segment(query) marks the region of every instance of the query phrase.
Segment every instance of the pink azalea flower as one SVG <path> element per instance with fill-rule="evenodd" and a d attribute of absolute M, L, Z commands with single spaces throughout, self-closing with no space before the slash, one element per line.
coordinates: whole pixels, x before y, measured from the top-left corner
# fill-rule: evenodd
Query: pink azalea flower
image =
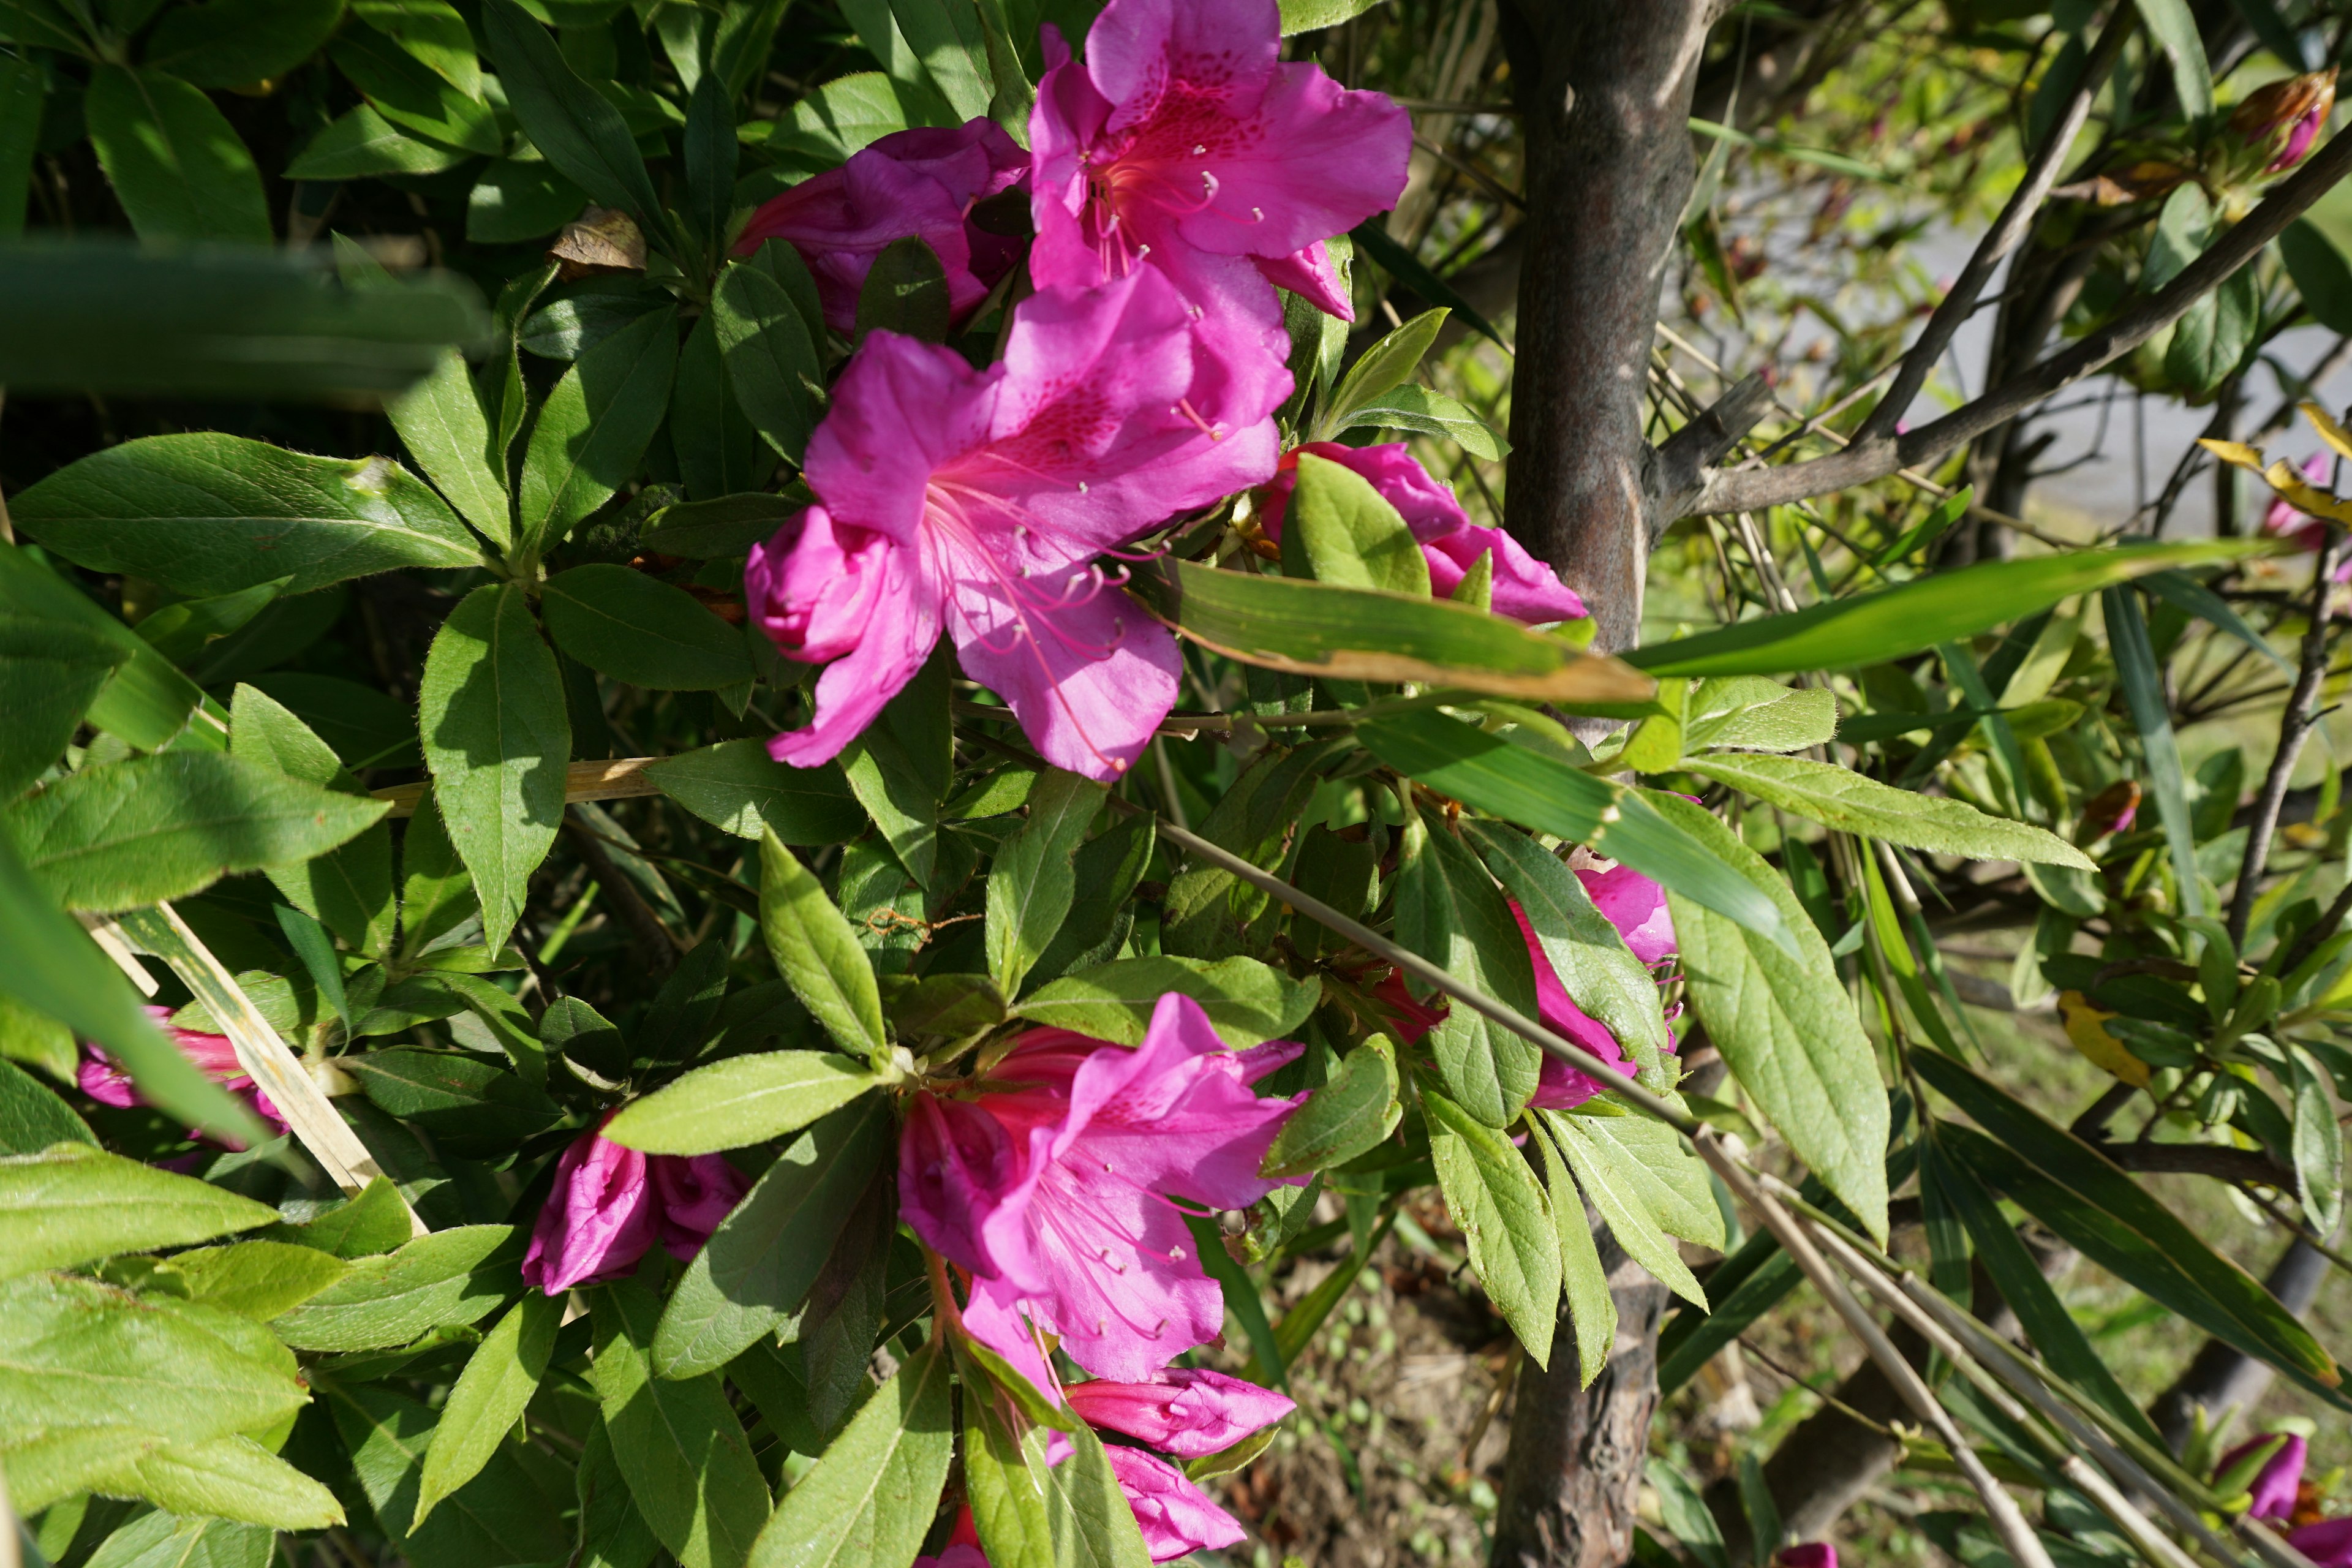
<path fill-rule="evenodd" d="M 857 297 L 877 255 L 897 239 L 919 236 L 939 257 L 947 275 L 951 310 L 961 321 L 1020 259 L 1019 238 L 989 231 L 972 220 L 976 205 L 1024 184 L 1029 158 L 994 121 L 977 118 L 961 128 L 915 128 L 887 134 L 851 156 L 843 166 L 814 176 L 761 205 L 737 238 L 734 254 L 748 257 L 772 237 L 792 244 L 813 271 L 827 324 L 845 334 L 854 329 Z"/>
<path fill-rule="evenodd" d="M 1141 1383 L 1183 1351 L 1213 1339 L 1223 1329 L 1223 1293 L 1202 1270 L 1175 1197 L 1216 1209 L 1246 1207 L 1273 1187 L 1255 1172 L 1294 1100 L 1257 1099 L 1248 1087 L 1302 1049 L 1286 1041 L 1235 1054 L 1221 1043 L 1198 1003 L 1171 992 L 1159 1001 L 1142 1045 L 1130 1050 L 1060 1029 L 1033 1029 L 988 1074 L 974 1100 L 915 1096 L 900 1143 L 900 1212 L 923 1242 L 972 1275 L 964 1327 L 1050 1393 L 1055 1385 L 1031 1329 L 1059 1336 L 1061 1348 L 1093 1375 Z"/>
<path fill-rule="evenodd" d="M 150 1005 L 144 1010 L 186 1058 L 281 1132 L 288 1127 L 284 1116 L 243 1068 L 229 1037 L 171 1026 L 172 1007 Z M 96 1045 L 85 1042 L 76 1078 L 82 1091 L 100 1103 L 125 1109 L 147 1103 L 139 1096 L 131 1078 L 113 1058 Z"/>
<path fill-rule="evenodd" d="M 989 1562 L 980 1545 L 976 1524 L 971 1509 L 967 1504 L 960 1511 L 948 1541 L 938 1556 L 922 1556 L 916 1559 L 910 1568 L 989 1568 Z"/>
<path fill-rule="evenodd" d="M 1289 497 L 1296 487 L 1297 459 L 1303 453 L 1336 462 L 1366 479 L 1397 510 L 1422 547 L 1436 597 L 1449 597 L 1482 555 L 1492 554 L 1492 608 L 1496 613 L 1531 624 L 1582 618 L 1588 612 L 1582 599 L 1503 530 L 1473 524 L 1451 490 L 1428 474 L 1402 442 L 1360 447 L 1318 441 L 1284 454 L 1277 475 L 1261 490 L 1260 524 L 1268 536 L 1278 542 Z"/>
<path fill-rule="evenodd" d="M 553 1297 L 573 1288 L 625 1278 L 657 1240 L 679 1260 L 690 1259 L 751 1184 L 719 1155 L 647 1155 L 602 1137 L 600 1124 L 573 1142 L 558 1161 L 552 1190 L 540 1211 L 520 1270 L 524 1282 Z"/>
<path fill-rule="evenodd" d="M 1816 1542 L 1798 1544 L 1782 1549 L 1777 1555 L 1775 1560 L 1780 1568 L 1838 1568 L 1838 1556 L 1834 1546 L 1827 1542 Z"/>
<path fill-rule="evenodd" d="M 1297 1406 L 1287 1396 L 1212 1370 L 1168 1369 L 1139 1384 L 1095 1380 L 1066 1386 L 1063 1392 L 1072 1410 L 1092 1426 L 1121 1433 L 1182 1459 L 1218 1453 L 1288 1415 Z"/>
<path fill-rule="evenodd" d="M 2213 1468 L 2217 1479 L 2263 1447 L 2277 1442 L 2278 1449 L 2263 1461 L 2245 1488 L 2251 1499 L 2247 1512 L 2249 1518 L 2284 1521 L 2293 1514 L 2302 1477 L 2307 1461 L 2307 1442 L 2303 1436 L 2288 1433 L 2281 1442 L 2279 1434 L 2264 1434 L 2230 1450 Z"/>
<path fill-rule="evenodd" d="M 944 628 L 968 674 L 1005 700 L 1048 763 L 1102 781 L 1132 763 L 1174 701 L 1180 662 L 1173 639 L 1094 563 L 1171 515 L 1264 479 L 1276 461 L 1273 412 L 1289 389 L 1286 370 L 1243 349 L 1218 319 L 1193 321 L 1165 280 L 1145 271 L 1097 289 L 1046 289 L 1017 308 L 1003 360 L 977 372 L 957 353 L 885 331 L 872 332 L 836 386 L 832 410 L 811 437 L 804 474 L 819 502 L 751 554 L 744 583 L 751 614 L 789 658 L 834 663 L 817 679 L 814 722 L 771 742 L 780 761 L 808 767 L 835 756 L 922 665 Z"/>
<path fill-rule="evenodd" d="M 1215 1549 L 1234 1544 L 1246 1538 L 1243 1527 L 1178 1468 L 1157 1456 L 1136 1447 L 1111 1446 L 1105 1450 L 1112 1470 L 1134 1514 L 1152 1562 L 1167 1562 L 1203 1549 Z"/>
<path fill-rule="evenodd" d="M 2352 1568 L 2352 1515 L 2305 1526 L 2286 1531 L 2286 1542 L 2313 1562 L 2315 1568 Z"/>
<path fill-rule="evenodd" d="M 1255 324 L 1276 358 L 1286 350 L 1271 281 L 1301 293 L 1325 310 L 1353 320 L 1322 242 L 1392 206 L 1406 184 L 1412 135 L 1409 116 L 1381 94 L 1342 89 L 1313 64 L 1282 64 L 1276 0 L 1111 0 L 1089 30 L 1085 64 L 1075 63 L 1057 31 L 1045 30 L 1046 70 L 1031 119 L 1036 236 L 1030 268 L 1038 284 L 1087 283 L 1123 275 L 1143 261 L 1169 274 L 1198 309 L 1234 312 Z"/>

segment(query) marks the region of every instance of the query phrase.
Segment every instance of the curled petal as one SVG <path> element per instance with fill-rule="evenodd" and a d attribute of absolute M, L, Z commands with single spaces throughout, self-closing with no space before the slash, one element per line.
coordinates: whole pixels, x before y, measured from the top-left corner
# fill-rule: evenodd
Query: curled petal
<path fill-rule="evenodd" d="M 1197 1551 L 1229 1546 L 1246 1538 L 1243 1527 L 1171 1464 L 1141 1449 L 1112 1445 L 1105 1449 L 1112 1470 L 1134 1514 L 1150 1557 L 1156 1563 L 1167 1562 Z"/>
<path fill-rule="evenodd" d="M 1065 1392 L 1071 1408 L 1091 1426 L 1126 1435 L 1182 1459 L 1217 1453 L 1287 1415 L 1297 1406 L 1287 1396 L 1209 1369 L 1171 1369 L 1144 1383 L 1097 1380 L 1071 1385 Z"/>
<path fill-rule="evenodd" d="M 659 1216 L 647 1175 L 647 1157 L 590 1131 L 574 1142 L 558 1161 L 553 1186 L 540 1212 L 520 1270 L 524 1282 L 553 1297 L 577 1286 L 595 1284 L 627 1276 L 656 1238 Z"/>

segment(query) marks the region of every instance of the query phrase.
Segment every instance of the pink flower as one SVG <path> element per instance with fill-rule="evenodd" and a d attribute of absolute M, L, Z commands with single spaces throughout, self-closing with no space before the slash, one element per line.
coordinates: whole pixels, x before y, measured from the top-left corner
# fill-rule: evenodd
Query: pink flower
<path fill-rule="evenodd" d="M 594 1285 L 626 1277 L 657 1239 L 679 1260 L 690 1259 L 748 1190 L 751 1183 L 719 1155 L 647 1155 L 603 1138 L 600 1124 L 570 1145 L 557 1163 L 552 1190 L 540 1211 L 520 1271 L 525 1283 L 553 1296 L 578 1286 Z"/>
<path fill-rule="evenodd" d="M 1222 321 L 1193 321 L 1166 282 L 1148 271 L 1096 289 L 1048 289 L 1018 307 L 1003 361 L 977 372 L 957 353 L 885 331 L 872 332 L 836 386 L 832 410 L 811 437 L 804 474 L 819 502 L 751 554 L 744 583 L 751 613 L 790 658 L 834 662 L 816 681 L 813 723 L 771 742 L 778 759 L 805 768 L 835 756 L 921 666 L 943 629 L 954 639 L 965 672 L 1005 699 L 1046 761 L 1099 781 L 1115 777 L 1134 761 L 1175 699 L 1180 661 L 1173 640 L 1094 561 L 1173 514 L 1261 480 L 1274 468 L 1276 438 L 1271 415 L 1290 386 L 1283 366 L 1235 350 Z"/>
<path fill-rule="evenodd" d="M 2229 124 L 2250 149 L 2273 154 L 2264 172 L 2280 173 L 2298 163 L 2307 153 L 2329 115 L 2335 100 L 2337 71 L 2333 67 L 2324 71 L 2295 76 L 2268 84 L 2249 95 L 2232 113 Z"/>
<path fill-rule="evenodd" d="M 2305 1526 L 2286 1531 L 2286 1542 L 2312 1561 L 2315 1568 L 2352 1568 L 2352 1515 Z"/>
<path fill-rule="evenodd" d="M 854 330 L 857 298 L 876 258 L 894 240 L 919 236 L 938 254 L 947 275 L 951 309 L 960 320 L 1020 260 L 1019 239 L 984 229 L 972 219 L 976 204 L 1024 184 L 1029 159 L 996 123 L 978 118 L 960 128 L 915 128 L 881 136 L 838 168 L 819 174 L 771 199 L 755 212 L 735 243 L 735 254 L 748 257 L 771 238 L 783 239 L 797 250 L 813 272 L 828 325 L 845 333 Z"/>
<path fill-rule="evenodd" d="M 1303 453 L 1334 461 L 1366 479 L 1397 510 L 1423 549 L 1436 597 L 1449 597 L 1482 555 L 1492 554 L 1492 608 L 1496 613 L 1531 624 L 1582 618 L 1588 612 L 1582 599 L 1503 530 L 1473 524 L 1450 489 L 1431 477 L 1402 442 L 1362 447 L 1318 441 L 1284 454 L 1277 474 L 1261 491 L 1260 524 L 1268 536 L 1278 542 L 1289 497 L 1296 487 L 1297 458 Z"/>
<path fill-rule="evenodd" d="M 1041 287 L 1120 277 L 1148 258 L 1200 310 L 1234 311 L 1256 326 L 1277 359 L 1286 352 L 1279 308 L 1268 280 L 1303 294 L 1327 311 L 1353 319 L 1321 242 L 1392 206 L 1406 183 L 1412 135 L 1409 116 L 1380 94 L 1343 89 L 1313 64 L 1282 64 L 1276 0 L 1110 0 L 1089 30 L 1085 64 L 1076 64 L 1057 31 L 1045 31 L 1046 63 L 1030 127 L 1035 170 L 1031 202 L 1037 233 L 1030 270 Z"/>
<path fill-rule="evenodd" d="M 1031 1030 L 988 1074 L 973 1100 L 915 1096 L 900 1142 L 901 1214 L 922 1240 L 973 1277 L 964 1327 L 1050 1393 L 1055 1385 L 1030 1328 L 1059 1336 L 1061 1348 L 1093 1375 L 1141 1383 L 1183 1351 L 1213 1339 L 1223 1328 L 1223 1294 L 1202 1268 L 1176 1198 L 1218 1209 L 1246 1207 L 1273 1187 L 1255 1172 L 1293 1100 L 1255 1098 L 1248 1085 L 1297 1055 L 1301 1047 L 1281 1042 L 1237 1054 L 1223 1047 L 1197 1002 L 1171 993 L 1160 998 L 1142 1044 L 1132 1050 L 1059 1029 Z"/>
<path fill-rule="evenodd" d="M 1798 1544 L 1782 1549 L 1777 1555 L 1775 1560 L 1780 1568 L 1838 1568 L 1838 1556 L 1834 1546 L 1827 1542 L 1817 1542 Z"/>
<path fill-rule="evenodd" d="M 192 1064 L 243 1101 L 259 1116 L 283 1132 L 288 1125 L 284 1117 L 244 1069 L 229 1037 L 176 1027 L 168 1024 L 174 1009 L 152 1004 L 144 1010 Z M 81 1090 L 98 1102 L 119 1108 L 130 1108 L 146 1103 L 138 1094 L 131 1076 L 97 1045 L 84 1042 L 84 1055 L 78 1067 L 77 1080 Z"/>
<path fill-rule="evenodd" d="M 1121 1433 L 1183 1459 L 1218 1453 L 1288 1415 L 1297 1406 L 1287 1396 L 1211 1370 L 1169 1369 L 1142 1383 L 1096 1380 L 1066 1386 L 1064 1394 L 1071 1408 L 1092 1426 Z"/>
<path fill-rule="evenodd" d="M 2224 1455 L 2213 1468 L 2217 1480 L 2258 1450 L 2275 1443 L 2276 1450 L 2264 1459 L 2244 1488 L 2250 1495 L 2248 1518 L 2285 1521 L 2293 1514 L 2307 1458 L 2307 1441 L 2299 1435 L 2265 1434 L 2239 1446 Z"/>
<path fill-rule="evenodd" d="M 910 1568 L 989 1568 L 989 1562 L 980 1545 L 975 1519 L 970 1506 L 966 1505 L 960 1511 L 948 1541 L 938 1556 L 918 1557 Z"/>
<path fill-rule="evenodd" d="M 1133 1512 L 1152 1562 L 1161 1563 L 1197 1551 L 1229 1546 L 1246 1538 L 1243 1527 L 1180 1470 L 1160 1458 L 1138 1448 L 1113 1445 L 1105 1449 L 1110 1467 Z"/>

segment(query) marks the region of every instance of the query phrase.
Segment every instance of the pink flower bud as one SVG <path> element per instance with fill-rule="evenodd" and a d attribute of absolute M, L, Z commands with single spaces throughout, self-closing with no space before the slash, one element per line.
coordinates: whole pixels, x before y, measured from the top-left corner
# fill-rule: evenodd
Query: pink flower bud
<path fill-rule="evenodd" d="M 2293 1514 L 2307 1456 L 2307 1442 L 2299 1435 L 2264 1434 L 2230 1450 L 2214 1467 L 2218 1479 L 2260 1448 L 2276 1443 L 2276 1449 L 2263 1462 L 2244 1489 L 2252 1496 L 2247 1513 L 2252 1519 L 2285 1521 Z"/>
<path fill-rule="evenodd" d="M 525 1283 L 553 1296 L 573 1288 L 603 1283 L 627 1276 L 657 1239 L 680 1260 L 691 1258 L 744 1194 L 751 1184 L 720 1156 L 647 1156 L 601 1136 L 602 1123 L 569 1146 L 558 1161 L 552 1189 L 540 1212 L 520 1271 Z"/>
<path fill-rule="evenodd" d="M 2271 154 L 2265 172 L 2277 174 L 2294 166 L 2306 155 L 2333 108 L 2337 72 L 2332 68 L 2325 71 L 2296 76 L 2269 84 L 2249 95 L 2230 117 L 2230 127 L 2250 149 Z"/>
<path fill-rule="evenodd" d="M 1228 1546 L 1245 1539 L 1244 1528 L 1173 1465 L 1140 1449 L 1112 1445 L 1106 1451 L 1111 1468 L 1133 1512 L 1152 1562 L 1161 1563 L 1197 1551 Z"/>
<path fill-rule="evenodd" d="M 1815 1542 L 1793 1545 L 1780 1550 L 1775 1560 L 1780 1568 L 1837 1568 L 1838 1557 L 1834 1546 L 1827 1542 Z"/>
<path fill-rule="evenodd" d="M 1211 1370 L 1168 1369 L 1146 1382 L 1131 1383 L 1100 1380 L 1070 1385 L 1065 1391 L 1070 1407 L 1091 1426 L 1124 1434 L 1183 1459 L 1219 1452 L 1288 1415 L 1296 1404 L 1283 1394 Z"/>

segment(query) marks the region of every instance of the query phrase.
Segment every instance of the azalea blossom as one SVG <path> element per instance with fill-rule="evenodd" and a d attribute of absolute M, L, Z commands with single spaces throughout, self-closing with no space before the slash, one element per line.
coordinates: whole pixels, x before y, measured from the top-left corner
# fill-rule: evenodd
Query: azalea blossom
<path fill-rule="evenodd" d="M 1122 1434 L 1181 1458 L 1199 1458 L 1223 1450 L 1287 1415 L 1297 1406 L 1288 1396 L 1208 1369 L 1168 1369 L 1141 1383 L 1098 1379 L 1069 1385 L 1063 1390 L 1069 1407 L 1092 1426 Z"/>
<path fill-rule="evenodd" d="M 1088 1373 L 1129 1383 L 1146 1382 L 1181 1352 L 1216 1337 L 1223 1322 L 1223 1293 L 1202 1268 L 1177 1198 L 1218 1210 L 1245 1207 L 1278 1184 L 1257 1177 L 1258 1163 L 1296 1100 L 1256 1098 L 1248 1086 L 1297 1055 L 1302 1047 L 1281 1041 L 1237 1054 L 1221 1043 L 1198 1003 L 1173 992 L 1159 999 L 1141 1046 L 1130 1049 L 1058 1028 L 1031 1030 L 961 1099 L 932 1091 L 912 1097 L 900 1144 L 900 1212 L 922 1241 L 972 1277 L 963 1327 L 1050 1394 L 1055 1386 L 1034 1335 L 1046 1332 Z"/>
<path fill-rule="evenodd" d="M 1042 286 L 1116 279 L 1144 264 L 1168 273 L 1195 307 L 1253 321 L 1277 360 L 1288 350 L 1272 283 L 1294 290 L 1331 314 L 1354 319 L 1323 242 L 1391 207 L 1406 184 L 1412 132 L 1409 116 L 1381 94 L 1342 89 L 1314 64 L 1280 62 L 1280 22 L 1275 0 L 1109 0 L 1091 27 L 1082 65 L 1055 29 L 1045 29 L 1045 64 L 1029 128 L 1034 158 L 1032 276 Z"/>
<path fill-rule="evenodd" d="M 176 1027 L 168 1023 L 174 1011 L 171 1007 L 150 1005 L 144 1009 L 185 1058 L 282 1133 L 287 1128 L 286 1119 L 239 1063 L 233 1042 L 227 1037 Z M 94 1044 L 85 1042 L 76 1078 L 82 1091 L 100 1103 L 125 1109 L 145 1104 L 129 1074 L 108 1054 Z"/>
<path fill-rule="evenodd" d="M 819 501 L 751 553 L 744 578 L 749 612 L 788 658 L 832 664 L 816 680 L 813 722 L 771 742 L 777 759 L 805 768 L 836 756 L 922 666 L 943 630 L 953 639 L 965 672 L 1005 700 L 1046 762 L 1099 781 L 1114 778 L 1134 761 L 1175 700 L 1180 663 L 1172 635 L 1148 616 L 1096 561 L 1177 512 L 1259 482 L 1274 470 L 1276 439 L 1271 415 L 1290 388 L 1287 371 L 1242 348 L 1216 317 L 1195 321 L 1163 279 L 1141 271 L 1099 289 L 1046 289 L 1017 308 L 1003 360 L 979 371 L 953 352 L 887 331 L 871 332 L 836 386 L 831 411 L 811 437 L 804 474 Z"/>
<path fill-rule="evenodd" d="M 986 226 L 974 214 L 981 204 L 1024 184 L 1030 159 L 994 121 L 982 117 L 956 128 L 915 128 L 887 134 L 852 155 L 845 164 L 803 181 L 758 207 L 736 240 L 734 254 L 750 256 L 769 239 L 783 239 L 802 256 L 814 279 L 827 324 L 845 334 L 854 330 L 857 298 L 875 260 L 889 244 L 911 237 L 921 237 L 938 256 L 946 273 L 951 310 L 958 320 L 970 312 L 1020 260 L 1021 240 Z"/>
<path fill-rule="evenodd" d="M 647 1155 L 602 1137 L 601 1123 L 570 1145 L 558 1161 L 552 1190 L 540 1211 L 520 1270 L 523 1281 L 552 1297 L 575 1287 L 603 1283 L 627 1276 L 656 1240 L 679 1260 L 690 1259 L 748 1190 L 751 1183 L 720 1155 Z"/>
<path fill-rule="evenodd" d="M 2329 115 L 2335 100 L 2337 73 L 2332 67 L 2323 71 L 2294 76 L 2267 84 L 2249 95 L 2231 114 L 2229 125 L 2251 150 L 2271 155 L 2264 173 L 2280 173 L 2298 163 L 2308 153 Z"/>
<path fill-rule="evenodd" d="M 1155 1455 L 1136 1447 L 1111 1446 L 1105 1449 L 1111 1469 L 1130 1507 L 1152 1562 L 1165 1563 L 1197 1551 L 1230 1546 L 1246 1538 L 1244 1529 L 1180 1469 Z"/>
<path fill-rule="evenodd" d="M 1435 597 L 1449 598 L 1483 555 L 1491 557 L 1492 583 L 1490 607 L 1496 613 L 1531 625 L 1583 618 L 1588 609 L 1580 596 L 1502 529 L 1474 525 L 1450 489 L 1431 477 L 1402 442 L 1361 447 L 1317 441 L 1283 455 L 1276 477 L 1261 490 L 1258 521 L 1266 536 L 1278 542 L 1301 454 L 1332 460 L 1363 478 L 1397 510 L 1423 552 Z"/>
<path fill-rule="evenodd" d="M 910 1568 L 989 1568 L 989 1562 L 980 1545 L 975 1519 L 969 1504 L 960 1510 L 949 1539 L 937 1556 L 918 1556 Z"/>
<path fill-rule="evenodd" d="M 2285 1541 L 2312 1562 L 2315 1568 L 2352 1568 L 2352 1516 L 2345 1516 L 2302 1526 L 2285 1531 Z"/>

